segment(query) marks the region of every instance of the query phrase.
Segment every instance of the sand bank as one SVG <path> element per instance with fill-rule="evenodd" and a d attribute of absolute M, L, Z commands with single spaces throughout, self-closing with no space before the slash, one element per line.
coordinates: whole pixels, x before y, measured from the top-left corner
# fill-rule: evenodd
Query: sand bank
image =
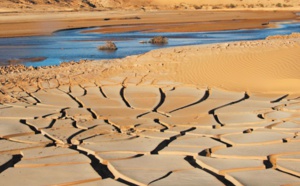
<path fill-rule="evenodd" d="M 2 29 L 0 31 L 0 37 L 32 36 L 35 35 L 49 35 L 58 30 L 85 27 L 96 27 L 101 26 L 102 28 L 98 30 L 94 30 L 104 33 L 111 32 L 142 31 L 153 32 L 181 32 L 202 31 L 223 30 L 272 27 L 272 24 L 268 24 L 270 21 L 293 20 L 297 18 L 294 11 L 225 11 L 194 11 L 196 10 L 182 11 L 135 11 L 130 10 L 126 11 L 116 11 L 72 12 L 45 12 L 15 13 L 0 13 L 0 25 Z"/>
<path fill-rule="evenodd" d="M 25 70 L 25 72 L 18 74 L 12 74 L 9 69 L 14 67 L 3 67 L 1 81 L 4 85 L 7 82 L 22 82 L 22 79 L 32 82 L 36 82 L 34 86 L 42 86 L 40 81 L 54 79 L 60 84 L 68 83 L 75 84 L 79 83 L 77 79 L 73 82 L 69 82 L 70 77 L 81 74 L 79 79 L 98 82 L 96 81 L 106 78 L 114 78 L 119 79 L 119 83 L 131 82 L 132 77 L 137 82 L 158 83 L 166 80 L 203 87 L 213 87 L 225 89 L 232 91 L 244 91 L 265 93 L 300 93 L 299 80 L 300 78 L 299 73 L 300 67 L 298 61 L 300 57 L 300 51 L 299 38 L 297 34 L 293 34 L 289 37 L 271 37 L 267 40 L 255 41 L 244 41 L 209 45 L 180 47 L 154 50 L 142 55 L 130 56 L 123 59 L 97 61 L 93 61 L 86 63 L 71 63 L 61 67 L 45 67 L 40 70 L 34 70 L 34 73 L 26 72 L 27 68 L 15 70 L 20 71 Z"/>

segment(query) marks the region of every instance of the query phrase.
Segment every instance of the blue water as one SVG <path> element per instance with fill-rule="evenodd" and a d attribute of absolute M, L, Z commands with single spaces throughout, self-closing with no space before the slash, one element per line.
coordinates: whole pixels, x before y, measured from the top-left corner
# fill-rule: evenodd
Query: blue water
<path fill-rule="evenodd" d="M 41 57 L 46 57 L 45 61 L 35 62 L 24 62 L 23 64 L 27 66 L 40 66 L 57 65 L 64 61 L 78 61 L 81 59 L 104 59 L 121 58 L 130 55 L 140 54 L 154 49 L 177 46 L 216 43 L 243 40 L 251 40 L 262 39 L 270 35 L 285 34 L 290 34 L 293 32 L 300 32 L 300 22 L 292 21 L 294 22 L 281 22 L 277 28 L 257 29 L 249 29 L 225 31 L 203 32 L 181 33 L 156 33 L 130 32 L 109 34 L 93 33 L 82 33 L 82 31 L 92 29 L 94 28 L 85 29 L 67 30 L 56 32 L 50 36 L 19 37 L 17 38 L 4 38 L 0 39 L 0 65 L 7 65 L 9 64 L 8 60 L 13 59 Z M 142 44 L 138 42 L 144 40 L 148 41 L 151 38 L 159 35 L 165 36 L 169 38 L 169 44 L 163 45 Z M 97 47 L 104 44 L 106 40 L 111 40 L 115 42 L 119 50 L 113 52 L 98 51 Z"/>

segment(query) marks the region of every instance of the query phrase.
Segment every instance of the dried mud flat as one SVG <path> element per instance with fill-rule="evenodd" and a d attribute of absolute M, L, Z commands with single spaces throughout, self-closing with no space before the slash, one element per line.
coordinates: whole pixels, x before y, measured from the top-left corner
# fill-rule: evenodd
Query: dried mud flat
<path fill-rule="evenodd" d="M 108 61 L 97 61 L 66 64 L 56 67 L 35 69 L 9 68 L 2 68 L 1 83 L 0 128 L 0 185 L 7 185 L 233 185 L 300 185 L 300 168 L 300 115 L 299 58 L 300 44 L 299 37 L 274 38 L 270 40 L 228 43 L 203 46 L 183 47 L 153 51 L 146 54 Z M 219 61 L 224 62 L 227 66 L 220 66 Z"/>

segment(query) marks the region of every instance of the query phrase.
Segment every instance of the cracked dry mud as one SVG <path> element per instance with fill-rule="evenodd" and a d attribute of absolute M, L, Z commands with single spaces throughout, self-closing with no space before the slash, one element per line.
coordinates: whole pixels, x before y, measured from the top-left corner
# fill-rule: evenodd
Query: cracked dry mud
<path fill-rule="evenodd" d="M 299 119 L 300 101 L 298 97 L 284 95 L 271 97 L 240 92 L 229 92 L 217 89 L 201 89 L 196 87 L 173 84 L 163 85 L 108 84 L 85 83 L 71 86 L 66 85 L 30 91 L 16 87 L 5 90 L 18 101 L 1 103 L 0 114 L 0 185 L 147 185 L 261 185 L 295 185 L 300 184 L 300 152 L 299 137 L 300 123 Z"/>
<path fill-rule="evenodd" d="M 108 61 L 94 61 L 76 64 L 70 63 L 59 66 L 28 70 L 24 67 L 9 67 L 1 68 L 0 83 L 0 185 L 179 185 L 300 185 L 300 124 L 299 67 L 300 47 L 299 40 L 267 40 L 194 47 L 167 49 L 150 52 L 146 54 Z M 209 85 L 211 87 L 230 87 L 226 90 L 214 88 L 205 88 Z"/>

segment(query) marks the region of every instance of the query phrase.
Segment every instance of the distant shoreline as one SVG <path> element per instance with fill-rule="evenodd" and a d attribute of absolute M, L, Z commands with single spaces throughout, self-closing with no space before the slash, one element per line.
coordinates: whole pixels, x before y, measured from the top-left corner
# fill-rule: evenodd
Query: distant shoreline
<path fill-rule="evenodd" d="M 207 11 L 199 11 L 195 10 L 183 11 L 176 10 L 170 11 L 151 11 L 147 12 L 137 11 L 123 11 L 83 12 L 47 12 L 43 13 L 39 12 L 25 13 L 1 13 L 0 24 L 3 29 L 0 32 L 0 38 L 11 37 L 34 36 L 39 36 L 50 35 L 54 32 L 59 30 L 92 27 L 102 27 L 101 30 L 95 30 L 102 33 L 113 33 L 131 31 L 139 31 L 144 30 L 154 32 L 188 32 L 211 31 L 260 28 L 272 27 L 269 22 L 273 21 L 294 20 L 300 20 L 299 16 L 296 15 L 297 11 L 238 11 L 234 10 L 228 11 L 221 10 Z M 129 27 L 118 27 L 122 25 L 126 25 Z"/>

